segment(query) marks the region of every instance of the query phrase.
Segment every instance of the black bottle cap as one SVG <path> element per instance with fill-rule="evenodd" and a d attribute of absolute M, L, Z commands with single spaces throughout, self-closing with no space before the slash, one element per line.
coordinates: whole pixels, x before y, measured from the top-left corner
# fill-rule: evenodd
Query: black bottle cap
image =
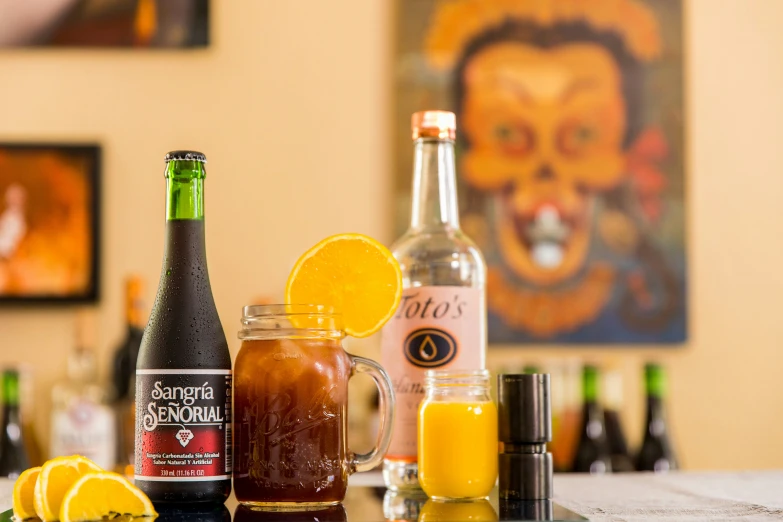
<path fill-rule="evenodd" d="M 515 445 L 523 445 L 544 444 L 552 440 L 550 388 L 550 376 L 546 374 L 500 374 L 498 378 L 498 426 L 499 440 L 504 443 Z"/>
<path fill-rule="evenodd" d="M 197 151 L 183 150 L 175 150 L 177 151 L 172 151 L 166 154 L 165 158 L 165 162 L 169 163 L 168 162 L 176 160 L 197 161 L 202 163 L 206 163 L 206 158 L 205 154 Z"/>

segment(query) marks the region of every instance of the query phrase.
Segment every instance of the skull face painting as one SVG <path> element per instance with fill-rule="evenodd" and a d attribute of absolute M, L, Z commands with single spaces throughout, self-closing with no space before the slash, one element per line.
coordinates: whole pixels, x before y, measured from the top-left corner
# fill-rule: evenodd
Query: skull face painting
<path fill-rule="evenodd" d="M 509 0 L 445 0 L 434 5 L 424 46 L 432 68 L 450 73 L 461 148 L 459 170 L 467 203 L 461 210 L 466 231 L 477 240 L 487 256 L 491 342 L 680 342 L 685 338 L 683 224 L 678 205 L 681 197 L 681 155 L 678 142 L 667 135 L 670 119 L 662 129 L 659 121 L 669 102 L 651 103 L 647 74 L 661 58 L 664 46 L 656 13 L 642 0 L 543 0 L 516 2 Z M 675 83 L 668 88 L 682 90 L 678 71 Z M 674 198 L 666 190 L 673 185 L 677 188 Z"/>

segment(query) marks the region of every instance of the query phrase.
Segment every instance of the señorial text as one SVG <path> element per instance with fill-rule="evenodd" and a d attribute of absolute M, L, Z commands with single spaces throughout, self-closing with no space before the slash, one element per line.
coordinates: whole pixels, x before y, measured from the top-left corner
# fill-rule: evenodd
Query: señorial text
<path fill-rule="evenodd" d="M 146 431 L 154 431 L 158 425 L 164 423 L 191 424 L 220 423 L 224 422 L 224 412 L 223 407 L 218 405 L 196 406 L 196 401 L 214 400 L 214 389 L 206 382 L 201 386 L 177 387 L 162 386 L 162 381 L 156 381 L 151 392 L 152 401 L 147 404 L 147 411 L 143 418 L 143 426 Z M 167 404 L 159 405 L 158 400 L 167 401 Z"/>

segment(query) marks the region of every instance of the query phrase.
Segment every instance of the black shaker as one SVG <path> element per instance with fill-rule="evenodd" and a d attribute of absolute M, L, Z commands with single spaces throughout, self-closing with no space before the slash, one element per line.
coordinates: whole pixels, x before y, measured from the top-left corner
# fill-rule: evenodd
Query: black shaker
<path fill-rule="evenodd" d="M 550 376 L 546 374 L 500 374 L 498 378 L 498 432 L 500 445 L 499 462 L 499 498 L 503 500 L 518 500 L 522 501 L 551 499 L 553 490 L 553 462 L 551 453 L 547 452 L 546 445 L 552 438 L 550 387 Z"/>

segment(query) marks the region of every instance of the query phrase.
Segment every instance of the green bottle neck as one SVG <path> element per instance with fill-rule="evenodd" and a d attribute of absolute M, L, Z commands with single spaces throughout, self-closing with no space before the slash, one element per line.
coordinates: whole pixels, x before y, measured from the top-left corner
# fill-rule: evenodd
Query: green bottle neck
<path fill-rule="evenodd" d="M 206 176 L 204 162 L 189 160 L 172 160 L 166 165 L 167 191 L 167 199 L 166 212 L 167 220 L 204 220 L 204 180 Z"/>
<path fill-rule="evenodd" d="M 594 403 L 598 401 L 599 374 L 597 369 L 593 367 L 585 367 L 583 371 L 583 397 L 585 403 L 591 402 Z"/>
<path fill-rule="evenodd" d="M 645 368 L 645 372 L 646 392 L 647 396 L 659 399 L 663 399 L 666 392 L 666 378 L 665 373 L 662 367 L 657 365 L 647 365 Z"/>
<path fill-rule="evenodd" d="M 4 406 L 19 406 L 19 380 L 17 372 L 5 372 L 2 376 L 2 401 Z"/>

